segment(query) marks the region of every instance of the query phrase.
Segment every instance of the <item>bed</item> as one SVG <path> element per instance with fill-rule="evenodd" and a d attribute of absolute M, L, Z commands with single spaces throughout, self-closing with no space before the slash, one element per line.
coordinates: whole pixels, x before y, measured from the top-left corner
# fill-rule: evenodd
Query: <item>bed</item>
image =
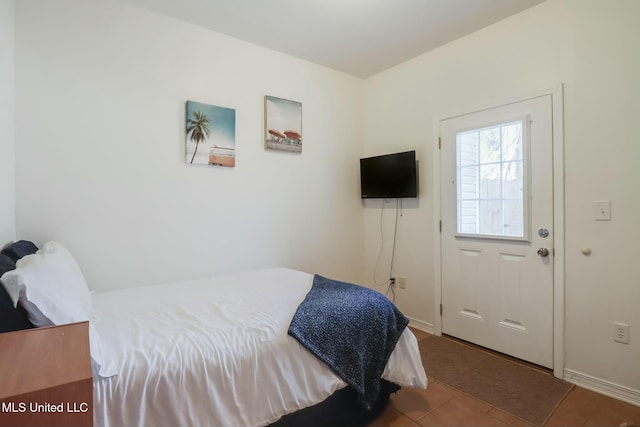
<path fill-rule="evenodd" d="M 90 308 L 85 315 L 90 319 L 91 349 L 94 366 L 94 425 L 100 427 L 137 426 L 220 426 L 311 425 L 310 419 L 297 415 L 308 414 L 318 421 L 320 413 L 328 413 L 322 408 L 344 396 L 353 402 L 345 405 L 358 406 L 345 381 L 287 332 L 295 313 L 311 289 L 314 275 L 281 267 L 218 277 L 90 294 Z M 426 388 L 426 379 L 415 337 L 409 328 L 404 328 L 384 368 L 382 390 L 372 413 L 383 408 L 389 393 L 401 386 Z M 35 262 L 18 262 L 18 269 L 2 277 L 3 284 L 14 301 L 31 297 L 35 305 L 47 306 L 40 298 L 36 274 L 24 274 Z M 70 293 L 82 293 L 75 305 L 87 304 L 86 299 L 70 255 L 61 245 L 49 243 L 31 257 L 46 257 L 57 253 L 74 273 L 75 279 L 63 281 L 74 286 Z M 54 311 L 46 313 L 54 325 L 70 321 Z M 73 316 L 82 317 L 82 310 L 77 309 Z"/>

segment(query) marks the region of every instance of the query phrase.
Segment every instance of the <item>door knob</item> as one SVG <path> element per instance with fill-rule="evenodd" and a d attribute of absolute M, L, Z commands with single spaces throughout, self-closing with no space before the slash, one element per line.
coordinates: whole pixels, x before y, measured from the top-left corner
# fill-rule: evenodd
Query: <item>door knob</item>
<path fill-rule="evenodd" d="M 537 254 L 542 257 L 547 257 L 549 254 L 549 250 L 546 248 L 540 248 L 539 250 L 538 248 Z"/>

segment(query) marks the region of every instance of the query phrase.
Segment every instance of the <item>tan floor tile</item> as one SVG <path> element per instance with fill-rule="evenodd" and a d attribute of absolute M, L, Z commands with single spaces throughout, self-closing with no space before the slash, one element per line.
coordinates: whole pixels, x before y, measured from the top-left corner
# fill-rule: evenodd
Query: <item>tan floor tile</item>
<path fill-rule="evenodd" d="M 446 387 L 447 391 L 451 396 L 481 412 L 489 412 L 493 407 L 489 404 L 473 397 L 465 393 L 444 384 L 441 386 Z"/>
<path fill-rule="evenodd" d="M 370 424 L 366 427 L 420 427 L 418 424 L 391 406 L 388 406 L 382 414 L 375 420 Z"/>
<path fill-rule="evenodd" d="M 510 427 L 508 424 L 466 404 L 456 398 L 454 398 L 428 414 L 417 422 L 424 427 L 431 427 L 435 426 L 442 427 L 458 427 L 462 426 L 487 427 Z"/>
<path fill-rule="evenodd" d="M 390 401 L 393 406 L 401 412 L 413 420 L 418 420 L 428 413 L 445 403 L 453 397 L 449 388 L 437 382 L 430 382 L 426 390 L 414 388 L 403 388 L 391 397 Z"/>
<path fill-rule="evenodd" d="M 587 418 L 571 412 L 563 410 L 562 408 L 558 408 L 551 416 L 544 425 L 546 427 L 583 427 L 587 421 Z"/>
<path fill-rule="evenodd" d="M 426 332 L 410 326 L 410 329 L 416 337 L 417 340 L 420 341 L 423 339 L 427 338 L 432 335 Z"/>
<path fill-rule="evenodd" d="M 505 422 L 514 427 L 533 427 L 533 425 L 509 413 L 496 408 L 493 408 L 487 413 L 495 418 L 496 418 Z"/>
<path fill-rule="evenodd" d="M 439 381 L 434 377 L 428 374 L 428 371 L 427 373 L 427 377 L 428 383 L 429 385 L 435 382 L 442 382 L 440 381 Z"/>
<path fill-rule="evenodd" d="M 623 422 L 629 422 L 640 424 L 640 407 L 635 406 L 601 394 L 579 387 L 575 387 L 561 403 L 550 419 L 550 422 L 557 413 L 563 417 L 583 418 L 588 425 L 617 426 Z"/>
<path fill-rule="evenodd" d="M 533 427 L 528 422 L 510 413 L 492 406 L 491 404 L 465 393 L 442 381 L 436 380 L 428 368 L 429 385 L 427 390 L 404 388 L 391 397 L 389 405 L 383 414 L 370 427 L 464 426 L 469 427 L 492 426 Z M 544 425 L 546 427 L 617 427 L 623 422 L 634 423 L 640 427 L 640 407 L 636 406 L 578 387 L 573 387 L 563 399 Z M 468 366 L 470 362 L 478 361 L 470 357 L 465 357 L 470 350 L 462 346 L 459 354 L 436 355 L 437 361 L 450 362 L 451 357 L 461 364 L 460 371 Z M 416 336 L 420 341 L 420 351 L 438 351 L 436 337 L 417 331 Z M 536 393 L 520 393 L 518 399 L 524 399 L 525 404 L 537 405 Z M 498 369 L 501 373 L 506 370 Z"/>
<path fill-rule="evenodd" d="M 638 427 L 638 424 L 624 424 L 620 423 L 611 424 L 607 422 L 603 422 L 603 420 L 589 418 L 583 427 L 617 427 L 621 426 L 626 427 Z"/>

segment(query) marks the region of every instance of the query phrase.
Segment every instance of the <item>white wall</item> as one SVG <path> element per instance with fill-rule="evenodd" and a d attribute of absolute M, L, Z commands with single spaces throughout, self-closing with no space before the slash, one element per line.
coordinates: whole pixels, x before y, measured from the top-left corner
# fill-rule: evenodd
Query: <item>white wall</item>
<path fill-rule="evenodd" d="M 77 257 L 91 288 L 104 289 L 178 280 L 269 266 L 287 266 L 352 281 L 361 280 L 363 235 L 357 163 L 362 150 L 362 80 L 185 23 L 116 2 L 22 0 L 16 6 L 16 148 L 17 235 L 37 241 L 60 240 Z M 185 100 L 192 100 L 236 109 L 236 167 L 232 169 L 184 165 Z M 263 99 L 265 94 L 303 102 L 303 152 L 299 154 L 265 151 Z"/>
<path fill-rule="evenodd" d="M 15 240 L 15 147 L 14 104 L 15 65 L 14 14 L 14 0 L 0 0 L 0 192 L 1 196 L 0 207 L 0 248 L 11 241 Z"/>
<path fill-rule="evenodd" d="M 416 148 L 421 164 L 421 192 L 415 207 L 405 208 L 399 229 L 396 275 L 407 276 L 407 290 L 398 290 L 398 306 L 409 316 L 426 326 L 434 323 L 434 260 L 435 218 L 433 192 L 434 145 L 437 141 L 439 119 L 547 90 L 564 82 L 565 105 L 566 323 L 565 341 L 566 369 L 595 378 L 619 390 L 628 387 L 635 399 L 640 398 L 640 309 L 640 283 L 635 266 L 640 238 L 640 173 L 637 165 L 640 160 L 640 110 L 639 95 L 640 53 L 637 43 L 640 38 L 640 2 L 633 0 L 550 0 L 529 10 L 407 62 L 367 80 L 364 93 L 365 153 L 372 154 Z M 365 274 L 373 270 L 379 245 L 379 204 L 365 208 Z M 592 200 L 612 200 L 613 219 L 610 223 L 593 221 Z M 631 324 L 631 344 L 627 345 L 613 343 L 612 330 L 614 320 Z M 392 210 L 388 210 L 385 219 L 387 237 L 392 233 Z M 593 255 L 586 258 L 579 250 L 591 246 Z"/>

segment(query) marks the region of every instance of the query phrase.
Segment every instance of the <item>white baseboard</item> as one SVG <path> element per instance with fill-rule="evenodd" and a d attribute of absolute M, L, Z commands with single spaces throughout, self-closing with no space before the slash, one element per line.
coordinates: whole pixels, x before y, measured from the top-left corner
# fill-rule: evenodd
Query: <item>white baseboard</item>
<path fill-rule="evenodd" d="M 639 406 L 640 406 L 640 390 L 637 390 L 608 381 L 601 379 L 582 373 L 568 369 L 564 369 L 563 379 L 576 385 L 590 390 L 599 393 Z"/>
<path fill-rule="evenodd" d="M 420 320 L 409 317 L 408 318 L 410 322 L 409 325 L 424 332 L 426 332 L 430 334 L 434 334 L 434 325 Z"/>

